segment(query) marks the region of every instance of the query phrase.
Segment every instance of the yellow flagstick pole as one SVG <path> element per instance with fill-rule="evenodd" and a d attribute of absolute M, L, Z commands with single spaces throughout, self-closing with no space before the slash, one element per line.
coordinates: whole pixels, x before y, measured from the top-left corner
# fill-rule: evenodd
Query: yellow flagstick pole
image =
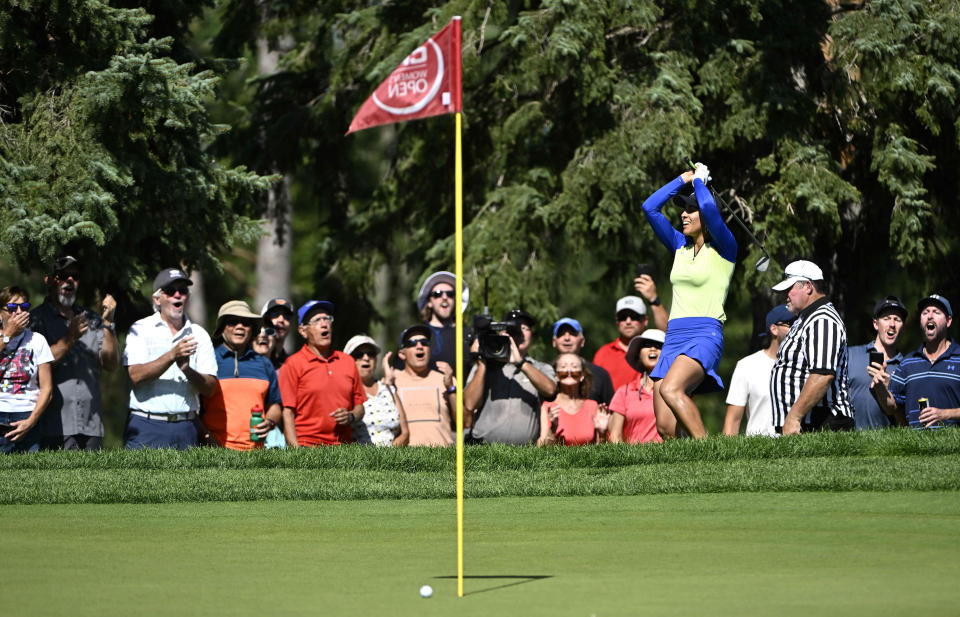
<path fill-rule="evenodd" d="M 457 377 L 456 408 L 457 439 L 456 448 L 457 519 L 457 596 L 463 598 L 463 525 L 464 503 L 464 406 L 463 396 L 465 385 L 463 349 L 463 263 L 462 152 L 461 134 L 462 128 L 461 112 L 456 112 L 455 117 L 456 130 L 455 141 L 455 267 L 456 289 L 456 373 Z"/>

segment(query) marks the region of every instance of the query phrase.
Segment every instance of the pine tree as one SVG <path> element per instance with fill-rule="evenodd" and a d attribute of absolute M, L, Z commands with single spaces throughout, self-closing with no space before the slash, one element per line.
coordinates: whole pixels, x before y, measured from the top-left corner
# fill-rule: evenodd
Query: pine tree
<path fill-rule="evenodd" d="M 253 216 L 256 195 L 268 186 L 268 179 L 239 167 L 221 166 L 207 150 L 214 137 L 228 128 L 211 122 L 206 103 L 217 93 L 218 75 L 172 57 L 175 41 L 170 37 L 152 38 L 147 35 L 153 19 L 143 8 L 119 9 L 96 0 L 55 3 L 14 0 L 0 10 L 0 73 L 5 76 L 0 98 L 0 211 L 6 224 L 0 230 L 0 249 L 23 269 L 44 264 L 65 248 L 95 266 L 87 268 L 88 285 L 133 289 L 163 266 L 182 263 L 190 267 L 216 268 L 215 252 L 237 240 L 251 240 L 260 231 Z"/>

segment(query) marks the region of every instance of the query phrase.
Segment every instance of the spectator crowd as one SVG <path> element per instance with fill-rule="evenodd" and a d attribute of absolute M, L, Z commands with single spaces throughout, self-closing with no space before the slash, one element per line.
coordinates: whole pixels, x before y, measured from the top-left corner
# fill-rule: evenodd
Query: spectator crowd
<path fill-rule="evenodd" d="M 207 445 L 238 449 L 356 444 L 384 446 L 451 446 L 454 442 L 458 388 L 463 387 L 463 420 L 468 442 L 570 446 L 606 442 L 647 443 L 684 435 L 699 437 L 702 427 L 688 424 L 683 415 L 657 416 L 657 368 L 671 322 L 650 272 L 637 272 L 633 294 L 611 302 L 618 335 L 588 359 L 582 356 L 587 334 L 576 317 L 563 317 L 549 327 L 555 358 L 537 359 L 528 354 L 539 324 L 520 307 L 507 312 L 500 322 L 478 318 L 464 342 L 466 384 L 456 380 L 455 276 L 449 272 L 431 273 L 417 293 L 421 321 L 403 329 L 393 353 L 362 332 L 351 337 L 341 351 L 333 346 L 337 307 L 327 300 L 308 300 L 298 307 L 287 298 L 272 298 L 257 313 L 242 299 L 221 305 L 212 333 L 187 317 L 191 280 L 179 267 L 158 272 L 152 286 L 153 313 L 133 323 L 121 348 L 114 327 L 115 300 L 107 294 L 97 310 L 76 303 L 83 276 L 79 260 L 64 255 L 51 264 L 44 278 L 46 297 L 35 308 L 23 287 L 0 288 L 0 447 L 4 453 L 56 449 L 101 450 L 104 441 L 101 371 L 126 370 L 130 385 L 123 440 L 127 448 L 184 448 Z M 930 429 L 960 425 L 960 347 L 949 336 L 953 315 L 950 300 L 934 293 L 914 305 L 923 343 L 914 351 L 897 346 L 911 313 L 906 304 L 893 294 L 877 301 L 873 314 L 874 339 L 863 344 L 849 345 L 842 317 L 830 301 L 821 269 L 810 261 L 796 261 L 785 267 L 783 280 L 772 288 L 786 300 L 768 312 L 759 351 L 738 360 L 727 393 L 723 433 L 771 436 L 818 430 L 858 430 L 897 426 Z M 287 355 L 284 343 L 293 335 L 302 342 L 298 350 Z"/>

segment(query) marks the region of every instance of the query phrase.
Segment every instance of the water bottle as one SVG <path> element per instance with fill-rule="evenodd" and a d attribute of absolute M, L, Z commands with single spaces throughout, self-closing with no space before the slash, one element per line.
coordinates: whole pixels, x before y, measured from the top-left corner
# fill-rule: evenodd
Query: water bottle
<path fill-rule="evenodd" d="M 263 437 L 252 430 L 264 421 L 262 407 L 258 404 L 253 406 L 251 410 L 250 429 L 250 440 L 255 443 L 263 442 Z"/>

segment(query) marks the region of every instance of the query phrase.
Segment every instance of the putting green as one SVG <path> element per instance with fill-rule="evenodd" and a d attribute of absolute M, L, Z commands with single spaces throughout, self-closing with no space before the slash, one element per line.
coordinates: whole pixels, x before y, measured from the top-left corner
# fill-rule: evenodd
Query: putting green
<path fill-rule="evenodd" d="M 957 613 L 958 594 L 952 580 L 960 545 L 960 492 L 894 492 L 890 493 L 762 493 L 592 497 L 475 499 L 467 502 L 466 598 L 455 598 L 454 503 L 447 500 L 324 502 L 179 503 L 152 505 L 54 505 L 1 507 L 6 552 L 0 570 L 5 589 L 6 615 L 477 615 L 596 615 L 845 615 L 944 615 Z M 422 600 L 417 593 L 422 583 L 434 586 L 434 598 Z"/>

